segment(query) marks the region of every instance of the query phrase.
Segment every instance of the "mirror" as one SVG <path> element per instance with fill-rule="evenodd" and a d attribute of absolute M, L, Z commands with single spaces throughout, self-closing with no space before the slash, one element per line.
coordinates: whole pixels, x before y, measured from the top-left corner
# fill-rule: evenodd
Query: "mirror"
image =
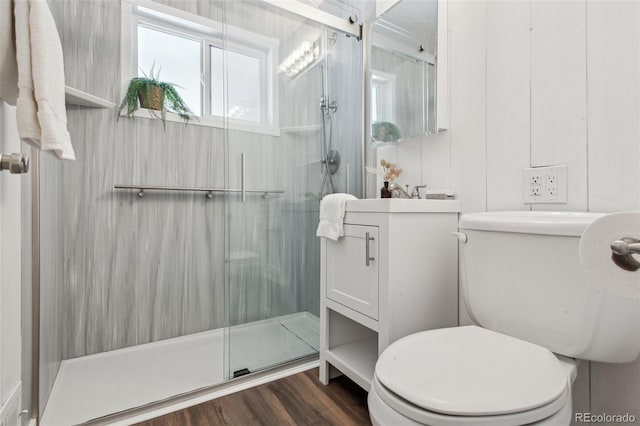
<path fill-rule="evenodd" d="M 371 30 L 370 85 L 369 101 L 371 139 L 374 146 L 397 142 L 425 134 L 438 133 L 437 115 L 437 83 L 438 21 L 438 0 L 399 0 L 377 17 Z"/>

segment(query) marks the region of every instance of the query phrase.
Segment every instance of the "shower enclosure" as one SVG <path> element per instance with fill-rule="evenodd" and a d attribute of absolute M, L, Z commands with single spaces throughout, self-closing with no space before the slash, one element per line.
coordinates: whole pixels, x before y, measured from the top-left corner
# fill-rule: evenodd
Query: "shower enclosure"
<path fill-rule="evenodd" d="M 170 117 L 165 125 L 140 113 L 134 120 L 116 116 L 113 110 L 68 106 L 68 124 L 78 161 L 64 164 L 45 153 L 35 160 L 34 189 L 34 282 L 39 281 L 34 368 L 37 383 L 32 405 L 43 424 L 77 424 L 208 387 L 318 353 L 319 274 L 319 240 L 315 237 L 320 197 L 336 191 L 362 195 L 362 50 L 356 16 L 361 11 L 343 2 L 325 1 L 319 6 L 299 1 L 294 13 L 271 1 L 105 1 L 76 1 L 50 2 L 63 42 L 68 84 L 116 102 L 138 68 L 148 71 L 150 59 L 163 68 L 160 75 L 180 85 L 198 118 L 186 126 Z M 201 68 L 194 85 L 188 68 L 190 50 Z M 165 61 L 174 48 L 181 56 Z"/>

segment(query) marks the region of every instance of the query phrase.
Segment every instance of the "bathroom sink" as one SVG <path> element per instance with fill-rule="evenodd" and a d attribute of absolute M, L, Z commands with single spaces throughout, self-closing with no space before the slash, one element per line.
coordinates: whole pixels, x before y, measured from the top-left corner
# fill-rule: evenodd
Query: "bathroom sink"
<path fill-rule="evenodd" d="M 393 213 L 415 213 L 438 212 L 460 212 L 460 200 L 405 199 L 393 198 L 391 199 L 365 199 L 351 200 L 347 201 L 346 208 L 346 212 L 370 212 Z"/>

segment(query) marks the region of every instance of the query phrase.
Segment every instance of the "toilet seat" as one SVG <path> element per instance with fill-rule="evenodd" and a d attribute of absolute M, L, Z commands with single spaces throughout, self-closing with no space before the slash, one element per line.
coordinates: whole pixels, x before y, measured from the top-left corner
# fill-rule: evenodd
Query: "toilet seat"
<path fill-rule="evenodd" d="M 474 425 L 493 418 L 485 424 L 497 425 L 497 419 L 509 420 L 504 424 L 525 424 L 551 416 L 567 402 L 571 380 L 562 364 L 555 355 L 543 347 L 515 338 L 474 326 L 468 326 L 426 331 L 408 336 L 393 343 L 381 355 L 376 366 L 373 388 L 384 402 L 408 417 L 425 424 L 469 424 L 471 418 Z M 521 418 L 522 423 L 514 422 L 513 417 Z"/>
<path fill-rule="evenodd" d="M 571 416 L 570 403 L 570 393 L 567 389 L 554 401 L 544 406 L 522 412 L 502 415 L 476 416 L 459 416 L 449 415 L 433 412 L 416 406 L 394 394 L 387 389 L 374 377 L 369 393 L 368 400 L 369 411 L 374 425 L 414 426 L 418 425 L 441 426 L 506 426 L 547 424 L 551 426 L 557 426 L 563 424 L 569 424 L 571 420 L 545 422 L 545 420 L 567 417 Z M 568 407 L 570 413 L 557 414 Z"/>

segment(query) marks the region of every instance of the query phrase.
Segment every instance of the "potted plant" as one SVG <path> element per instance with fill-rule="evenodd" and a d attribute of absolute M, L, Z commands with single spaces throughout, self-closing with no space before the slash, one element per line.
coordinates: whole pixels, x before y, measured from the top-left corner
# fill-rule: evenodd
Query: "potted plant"
<path fill-rule="evenodd" d="M 166 122 L 166 112 L 169 111 L 177 114 L 186 122 L 196 117 L 179 95 L 173 83 L 163 82 L 159 80 L 160 69 L 155 75 L 154 73 L 155 62 L 148 75 L 142 71 L 145 77 L 136 77 L 131 80 L 126 93 L 119 107 L 119 113 L 126 109 L 125 115 L 132 119 L 135 111 L 140 108 L 148 109 L 151 114 L 158 119 L 158 111 L 164 127 Z"/>

